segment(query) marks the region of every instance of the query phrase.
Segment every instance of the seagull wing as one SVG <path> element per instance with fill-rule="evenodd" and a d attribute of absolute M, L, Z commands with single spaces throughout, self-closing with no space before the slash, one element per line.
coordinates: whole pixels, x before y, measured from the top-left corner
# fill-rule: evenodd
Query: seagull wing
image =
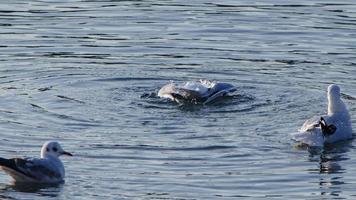
<path fill-rule="evenodd" d="M 212 101 L 213 101 L 218 98 L 226 95 L 229 93 L 235 92 L 236 90 L 236 88 L 232 87 L 230 88 L 228 88 L 217 91 L 211 94 L 210 95 L 204 102 L 204 104 L 206 104 Z"/>
<path fill-rule="evenodd" d="M 179 100 L 188 101 L 192 101 L 202 102 L 204 98 L 203 98 L 199 92 L 193 90 L 189 90 L 184 88 L 181 88 L 177 89 L 176 93 L 172 93 L 172 95 L 175 99 Z"/>
<path fill-rule="evenodd" d="M 54 170 L 53 166 L 47 161 L 49 160 L 41 159 L 16 158 L 8 159 L 0 158 L 0 166 L 11 176 L 17 181 L 22 181 L 49 182 L 56 182 L 61 180 L 61 175 L 58 171 Z"/>
<path fill-rule="evenodd" d="M 321 116 L 320 116 L 315 116 L 305 121 L 301 128 L 300 127 L 299 132 L 295 133 L 292 134 L 292 139 L 298 142 L 309 145 L 310 146 L 319 147 L 323 146 L 325 141 L 325 137 L 324 137 L 319 123 Z M 322 116 L 324 118 L 328 119 L 328 116 Z"/>
<path fill-rule="evenodd" d="M 315 116 L 305 121 L 301 128 L 298 130 L 301 132 L 305 132 L 312 131 L 317 127 L 319 127 L 319 122 L 321 118 L 321 116 L 320 116 Z M 322 116 L 325 120 L 326 119 L 329 117 L 325 116 Z"/>

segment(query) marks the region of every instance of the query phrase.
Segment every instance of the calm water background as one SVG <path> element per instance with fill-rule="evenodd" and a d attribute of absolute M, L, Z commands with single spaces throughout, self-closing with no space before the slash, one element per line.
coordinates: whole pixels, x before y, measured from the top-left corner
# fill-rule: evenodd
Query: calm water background
<path fill-rule="evenodd" d="M 313 154 L 304 149 L 296 148 L 289 134 L 296 132 L 306 118 L 326 112 L 326 88 L 329 83 L 340 84 L 354 124 L 356 124 L 356 2 L 352 0 L 336 1 L 284 1 L 280 0 L 260 1 L 241 0 L 205 1 L 145 1 L 14 1 L 0 2 L 0 155 L 4 157 L 25 156 L 38 156 L 41 145 L 45 140 L 58 139 L 67 151 L 73 152 L 76 156 L 63 158 L 67 175 L 65 184 L 53 187 L 13 186 L 9 177 L 0 172 L 0 197 L 4 199 L 236 199 L 351 199 L 356 198 L 356 148 L 353 141 L 333 145 L 320 154 Z M 231 97 L 207 106 L 180 106 L 154 96 L 159 88 L 171 80 L 180 81 L 197 80 L 203 78 L 233 83 L 239 90 Z"/>

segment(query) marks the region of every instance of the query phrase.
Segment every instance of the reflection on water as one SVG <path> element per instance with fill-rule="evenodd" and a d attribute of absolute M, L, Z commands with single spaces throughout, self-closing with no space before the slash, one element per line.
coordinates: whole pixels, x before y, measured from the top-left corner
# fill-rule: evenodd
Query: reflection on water
<path fill-rule="evenodd" d="M 307 170 L 311 173 L 319 173 L 318 183 L 321 196 L 338 196 L 342 195 L 342 185 L 346 184 L 344 177 L 347 170 L 342 166 L 341 162 L 346 161 L 350 159 L 348 154 L 347 154 L 350 150 L 352 141 L 347 141 L 334 144 L 330 144 L 326 145 L 322 151 L 318 153 L 310 154 L 310 162 L 318 162 L 318 168 Z"/>
<path fill-rule="evenodd" d="M 339 163 L 339 161 L 343 160 L 340 155 L 327 155 L 323 154 L 325 155 L 320 155 L 319 170 L 319 171 L 321 175 L 319 179 L 320 192 L 321 196 L 340 196 L 342 192 L 342 185 L 345 184 L 343 176 L 345 169 L 343 169 Z M 322 174 L 328 174 L 327 176 L 323 176 Z"/>
<path fill-rule="evenodd" d="M 59 196 L 63 188 L 63 184 L 46 184 L 26 183 L 13 183 L 9 185 L 0 185 L 0 190 L 4 195 L 2 196 L 6 197 L 6 193 L 18 192 L 25 193 L 35 193 L 40 196 L 43 197 L 55 197 Z M 13 199 L 9 197 L 8 197 L 8 199 Z"/>
<path fill-rule="evenodd" d="M 343 173 L 343 170 L 336 160 L 328 158 L 326 158 L 323 156 L 321 156 L 321 160 L 319 164 L 320 164 L 319 172 L 322 174 L 322 173 L 331 174 L 339 173 Z"/>
<path fill-rule="evenodd" d="M 284 199 L 320 199 L 320 192 L 335 193 L 347 198 L 355 197 L 356 155 L 354 146 L 344 151 L 341 147 L 317 151 L 308 159 L 308 150 L 298 151 L 292 150 L 289 134 L 298 130 L 306 118 L 326 111 L 325 89 L 330 82 L 340 84 L 345 102 L 349 106 L 351 118 L 356 120 L 355 83 L 356 45 L 355 41 L 356 5 L 354 0 L 343 0 L 326 4 L 324 0 L 301 0 L 297 1 L 267 0 L 254 1 L 248 0 L 156 0 L 126 1 L 110 0 L 56 1 L 41 0 L 33 1 L 18 0 L 1 3 L 0 10 L 0 151 L 2 157 L 38 156 L 38 146 L 48 139 L 59 139 L 65 146 L 83 156 L 72 160 L 64 159 L 67 177 L 64 186 L 44 188 L 3 187 L 3 195 L 18 199 L 37 199 L 42 195 L 58 195 L 66 199 L 116 199 L 122 197 L 129 199 L 215 199 L 226 197 L 280 197 Z M 156 97 L 156 91 L 170 80 L 181 82 L 208 79 L 231 83 L 239 88 L 235 94 L 206 106 L 182 106 Z M 6 173 L 0 173 L 1 184 L 7 184 Z"/>

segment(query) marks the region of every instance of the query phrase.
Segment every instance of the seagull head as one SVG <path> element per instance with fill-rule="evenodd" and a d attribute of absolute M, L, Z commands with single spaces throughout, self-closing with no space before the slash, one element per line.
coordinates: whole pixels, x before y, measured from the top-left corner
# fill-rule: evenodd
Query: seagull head
<path fill-rule="evenodd" d="M 65 155 L 72 156 L 72 154 L 63 150 L 61 146 L 58 142 L 54 141 L 48 141 L 43 144 L 41 151 L 41 158 L 45 158 L 49 156 L 57 158 L 62 155 Z"/>
<path fill-rule="evenodd" d="M 332 84 L 328 86 L 327 94 L 328 98 L 328 115 L 331 115 L 337 113 L 347 116 L 347 118 L 349 118 L 348 115 L 349 115 L 347 109 L 345 105 L 341 99 L 340 87 L 335 84 Z"/>
<path fill-rule="evenodd" d="M 328 96 L 329 100 L 331 98 L 338 98 L 339 100 L 340 96 L 340 88 L 339 86 L 335 84 L 332 84 L 328 86 Z"/>

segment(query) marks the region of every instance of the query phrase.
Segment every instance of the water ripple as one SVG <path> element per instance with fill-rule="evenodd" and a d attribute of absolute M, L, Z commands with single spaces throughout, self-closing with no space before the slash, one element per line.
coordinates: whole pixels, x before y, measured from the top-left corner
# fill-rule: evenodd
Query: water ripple
<path fill-rule="evenodd" d="M 74 152 L 76 156 L 63 159 L 66 169 L 66 183 L 60 187 L 25 190 L 6 185 L 10 180 L 5 174 L 1 174 L 1 197 L 7 199 L 43 199 L 54 198 L 77 199 L 209 199 L 236 198 L 327 199 L 340 198 L 349 199 L 355 196 L 353 178 L 356 174 L 352 142 L 315 151 L 294 147 L 288 135 L 298 129 L 307 117 L 326 112 L 326 86 L 331 83 L 341 84 L 342 96 L 353 119 L 356 108 L 354 86 L 356 4 L 351 0 L 336 2 L 309 1 L 303 0 L 296 2 L 268 1 L 252 2 L 244 0 L 204 1 L 87 1 L 12 1 L 2 5 L 0 11 L 0 63 L 0 107 L 1 153 L 3 157 L 38 156 L 42 141 L 59 139 L 66 150 Z M 208 105 L 179 105 L 157 97 L 158 89 L 171 80 L 185 81 L 207 79 L 232 83 L 238 87 L 237 93 Z"/>

